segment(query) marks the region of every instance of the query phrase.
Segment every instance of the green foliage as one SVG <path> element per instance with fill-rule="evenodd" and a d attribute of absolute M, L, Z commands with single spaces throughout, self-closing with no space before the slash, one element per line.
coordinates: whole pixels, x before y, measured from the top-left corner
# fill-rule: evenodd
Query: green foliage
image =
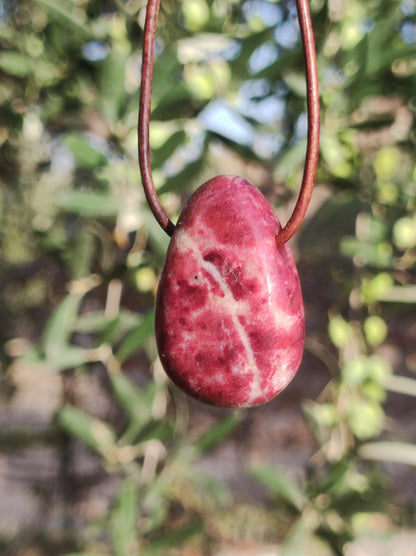
<path fill-rule="evenodd" d="M 198 466 L 200 458 L 217 453 L 230 436 L 243 435 L 246 413 L 215 414 L 215 422 L 201 433 L 187 419 L 189 406 L 175 390 L 171 392 L 157 357 L 153 333 L 154 292 L 169 240 L 150 214 L 139 182 L 136 129 L 140 62 L 143 34 L 144 2 L 81 0 L 0 1 L 0 209 L 2 216 L 0 255 L 2 288 L 0 299 L 2 382 L 7 385 L 16 363 L 61 372 L 63 387 L 80 377 L 98 374 L 113 408 L 105 418 L 66 393 L 56 417 L 56 433 L 86 446 L 117 485 L 105 518 L 80 530 L 59 552 L 88 556 L 144 554 L 167 556 L 181 553 L 186 545 L 206 555 L 223 540 L 224 514 L 234 515 L 236 507 L 225 485 L 204 475 Z M 346 543 L 357 537 L 356 516 L 393 513 L 385 486 L 367 463 L 389 461 L 415 465 L 414 444 L 391 423 L 387 395 L 416 396 L 416 383 L 394 359 L 388 362 L 384 343 L 394 344 L 411 319 L 415 303 L 416 217 L 414 8 L 412 2 L 349 0 L 343 3 L 311 2 L 318 55 L 322 109 L 321 152 L 315 208 L 297 236 L 301 275 L 325 290 L 316 297 L 329 320 L 320 319 L 311 335 L 320 344 L 314 351 L 330 369 L 330 380 L 318 400 L 305 400 L 302 409 L 319 446 L 300 479 L 275 467 L 240 462 L 272 499 L 265 511 L 272 520 L 274 507 L 279 510 L 281 554 L 342 554 Z M 162 3 L 158 29 L 150 133 L 154 180 L 164 207 L 174 220 L 191 191 L 214 174 L 240 172 L 255 176 L 284 215 L 297 194 L 304 166 L 306 105 L 303 57 L 290 1 L 184 0 Z M 277 197 L 271 187 L 284 184 L 286 193 Z"/>
<path fill-rule="evenodd" d="M 91 448 L 107 459 L 111 459 L 116 449 L 115 438 L 115 433 L 109 425 L 89 416 L 82 411 L 72 406 L 65 406 L 60 412 L 57 418 L 58 424 L 69 433 L 83 442 Z"/>
<path fill-rule="evenodd" d="M 116 355 L 121 362 L 130 356 L 143 346 L 143 344 L 153 331 L 154 325 L 154 315 L 153 311 L 151 311 L 144 316 L 140 323 L 133 328 L 124 339 L 119 348 Z"/>
<path fill-rule="evenodd" d="M 127 556 L 137 551 L 136 530 L 136 525 L 138 514 L 137 508 L 138 504 L 138 496 L 139 492 L 137 483 L 133 482 L 131 479 L 127 479 L 121 484 L 114 508 L 111 514 L 110 521 L 110 532 L 115 556 Z"/>
<path fill-rule="evenodd" d="M 298 512 L 302 512 L 306 503 L 305 493 L 301 490 L 298 484 L 289 476 L 282 472 L 276 473 L 276 471 L 265 467 L 257 467 L 252 470 L 252 475 L 267 488 L 268 492 L 279 500 L 284 502 L 289 506 Z"/>
<path fill-rule="evenodd" d="M 195 442 L 194 447 L 199 452 L 204 452 L 213 448 L 219 444 L 230 435 L 237 426 L 242 421 L 242 416 L 239 412 L 230 413 L 230 414 L 221 420 L 220 420 L 207 431 L 200 436 Z"/>
<path fill-rule="evenodd" d="M 353 538 L 353 530 L 352 517 L 357 511 L 368 512 L 374 511 L 379 503 L 379 488 L 377 478 L 360 472 L 350 458 L 344 458 L 338 462 L 327 465 L 322 476 L 317 467 L 312 466 L 307 480 L 301 485 L 297 484 L 282 471 L 263 467 L 253 470 L 253 475 L 267 489 L 282 513 L 287 508 L 294 517 L 293 524 L 282 547 L 282 554 L 298 554 L 308 548 L 312 554 L 341 554 L 343 543 Z"/>

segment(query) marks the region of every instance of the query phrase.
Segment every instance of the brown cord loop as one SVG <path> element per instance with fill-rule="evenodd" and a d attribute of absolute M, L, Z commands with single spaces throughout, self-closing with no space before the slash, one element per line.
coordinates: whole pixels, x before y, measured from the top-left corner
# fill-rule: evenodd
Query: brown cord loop
<path fill-rule="evenodd" d="M 293 212 L 287 224 L 276 237 L 276 241 L 278 248 L 285 243 L 297 232 L 303 220 L 313 192 L 318 162 L 319 154 L 320 114 L 318 73 L 314 38 L 308 2 L 307 0 L 297 0 L 298 17 L 300 26 L 303 45 L 306 77 L 308 117 L 307 148 L 303 177 L 300 192 Z"/>
<path fill-rule="evenodd" d="M 154 215 L 157 221 L 166 233 L 171 236 L 175 227 L 168 217 L 159 201 L 153 180 L 151 169 L 151 164 L 149 138 L 149 131 L 151 103 L 154 50 L 154 44 L 160 0 L 149 0 L 147 6 L 142 59 L 141 86 L 139 111 L 138 130 L 138 149 L 139 163 L 142 179 L 143 186 L 147 200 Z"/>
<path fill-rule="evenodd" d="M 316 53 L 308 0 L 296 0 L 304 53 L 307 93 L 308 119 L 307 148 L 303 177 L 300 192 L 293 212 L 287 224 L 276 237 L 277 247 L 281 246 L 293 236 L 299 228 L 303 220 L 312 195 L 315 179 L 319 154 L 320 111 Z M 166 233 L 171 237 L 175 227 L 168 217 L 159 201 L 152 177 L 149 138 L 154 50 L 154 45 L 160 0 L 148 0 L 144 33 L 138 130 L 138 148 L 139 162 L 144 191 L 150 207 L 157 221 Z"/>

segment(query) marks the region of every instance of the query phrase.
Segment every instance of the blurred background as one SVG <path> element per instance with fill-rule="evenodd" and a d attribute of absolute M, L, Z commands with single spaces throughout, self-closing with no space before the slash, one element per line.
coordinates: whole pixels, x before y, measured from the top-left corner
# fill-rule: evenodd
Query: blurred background
<path fill-rule="evenodd" d="M 153 332 L 155 290 L 168 242 L 146 205 L 139 178 L 136 131 L 145 0 L 0 0 L 0 298 L 0 554 L 7 556 L 175 556 L 302 556 L 373 556 L 415 556 L 416 452 L 416 200 L 416 0 L 311 0 L 311 7 L 317 47 L 322 109 L 321 159 L 313 199 L 305 222 L 291 244 L 303 286 L 307 332 L 304 359 L 296 378 L 276 399 L 263 407 L 237 412 L 212 408 L 190 400 L 169 384 L 158 361 Z M 297 197 L 304 164 L 306 127 L 304 70 L 295 3 L 291 0 L 163 0 L 159 19 L 150 132 L 154 177 L 163 206 L 174 221 L 192 190 L 216 174 L 239 174 L 260 188 L 285 224 Z"/>

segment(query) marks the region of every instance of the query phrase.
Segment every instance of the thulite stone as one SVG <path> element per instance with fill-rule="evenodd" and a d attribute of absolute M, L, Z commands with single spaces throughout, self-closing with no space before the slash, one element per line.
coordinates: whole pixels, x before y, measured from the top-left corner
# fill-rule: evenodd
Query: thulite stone
<path fill-rule="evenodd" d="M 241 178 L 232 176 L 219 176 L 202 185 L 193 195 L 184 209 L 172 236 L 159 285 L 156 306 L 156 334 L 159 353 L 163 366 L 173 382 L 190 395 L 204 402 L 225 407 L 243 407 L 259 405 L 268 401 L 285 388 L 296 372 L 302 359 L 304 336 L 304 310 L 298 275 L 289 248 L 285 245 L 278 249 L 275 241 L 280 225 L 269 203 L 257 188 Z"/>

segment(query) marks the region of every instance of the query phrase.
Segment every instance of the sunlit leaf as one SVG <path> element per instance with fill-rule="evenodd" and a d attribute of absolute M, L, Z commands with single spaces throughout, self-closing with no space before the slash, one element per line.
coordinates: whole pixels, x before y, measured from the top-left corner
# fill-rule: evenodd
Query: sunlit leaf
<path fill-rule="evenodd" d="M 153 151 L 152 156 L 152 163 L 154 168 L 160 167 L 173 153 L 177 148 L 180 145 L 184 142 L 186 135 L 184 131 L 180 130 L 171 135 L 167 141 L 158 149 Z"/>
<path fill-rule="evenodd" d="M 91 30 L 80 15 L 67 0 L 56 2 L 53 0 L 35 0 L 35 2 L 47 9 L 50 15 L 67 28 L 69 27 L 73 33 L 81 36 L 86 39 L 91 38 L 94 36 Z"/>
<path fill-rule="evenodd" d="M 126 95 L 125 80 L 126 63 L 128 58 L 129 52 L 121 49 L 116 51 L 114 49 L 107 58 L 101 63 L 100 72 L 100 96 L 99 101 L 104 114 L 110 123 L 114 125 L 120 116 L 123 105 L 123 101 Z"/>
<path fill-rule="evenodd" d="M 416 301 L 416 286 L 412 285 L 408 285 L 404 286 L 395 286 L 387 287 L 382 291 L 380 291 L 378 295 L 378 299 L 382 301 L 397 303 L 407 303 L 414 304 Z M 393 283 L 393 280 L 390 281 Z"/>
<path fill-rule="evenodd" d="M 290 530 L 280 551 L 278 556 L 298 556 L 301 554 L 307 554 L 310 556 L 333 556 L 333 553 L 329 546 L 321 539 L 314 535 L 314 531 L 308 525 L 306 518 L 300 517 L 295 523 Z"/>
<path fill-rule="evenodd" d="M 160 534 L 159 537 L 151 542 L 145 552 L 145 556 L 162 556 L 162 552 L 157 551 L 165 550 L 172 547 L 177 547 L 182 545 L 195 535 L 203 531 L 203 525 L 200 521 L 188 523 L 177 528 Z"/>
<path fill-rule="evenodd" d="M 276 178 L 285 181 L 290 173 L 296 167 L 303 163 L 306 151 L 306 141 L 299 141 L 285 150 L 279 158 L 274 171 Z"/>
<path fill-rule="evenodd" d="M 408 395 L 416 397 L 416 380 L 408 377 L 396 375 L 391 375 L 386 378 L 384 386 L 387 390 L 401 394 Z"/>
<path fill-rule="evenodd" d="M 224 418 L 219 420 L 216 424 L 212 426 L 195 441 L 194 445 L 197 450 L 201 452 L 204 452 L 213 448 L 217 445 L 229 435 L 232 433 L 242 420 L 243 415 L 237 412 L 233 412 Z"/>
<path fill-rule="evenodd" d="M 110 520 L 110 531 L 114 556 L 129 556 L 135 553 L 138 554 L 137 537 L 138 530 L 137 527 L 138 505 L 139 488 L 137 482 L 133 479 L 126 479 L 121 485 L 116 500 L 115 505 L 111 513 Z"/>
<path fill-rule="evenodd" d="M 251 473 L 255 479 L 261 483 L 267 489 L 268 493 L 277 499 L 283 501 L 288 504 L 297 511 L 301 512 L 307 501 L 305 494 L 302 489 L 296 481 L 286 473 L 281 470 L 263 466 L 257 466 L 251 469 Z"/>
<path fill-rule="evenodd" d="M 97 150 L 88 143 L 85 138 L 78 134 L 72 134 L 66 137 L 65 143 L 71 151 L 77 164 L 88 169 L 92 169 L 103 165 L 107 163 L 107 159 L 104 154 Z"/>
<path fill-rule="evenodd" d="M 68 346 L 62 348 L 56 355 L 47 357 L 46 362 L 49 367 L 56 371 L 60 371 L 80 366 L 95 360 L 90 355 L 89 350 L 73 346 Z"/>
<path fill-rule="evenodd" d="M 285 82 L 293 92 L 297 95 L 302 98 L 306 98 L 306 87 L 305 76 L 298 73 L 292 71 L 284 72 L 283 78 Z"/>
<path fill-rule="evenodd" d="M 61 353 L 68 348 L 71 335 L 74 329 L 79 309 L 82 299 L 82 295 L 73 294 L 69 294 L 57 305 L 49 319 L 44 331 L 42 343 L 43 349 L 46 357 L 52 360 L 58 360 Z"/>
<path fill-rule="evenodd" d="M 131 422 L 131 431 L 129 428 L 123 436 L 123 439 L 131 439 L 131 442 L 137 444 L 146 442 L 150 440 L 158 440 L 162 442 L 167 440 L 172 437 L 173 431 L 173 427 L 171 423 L 167 421 L 153 420 L 148 422 L 143 426 L 137 427 L 136 423 Z"/>
<path fill-rule="evenodd" d="M 119 212 L 121 205 L 121 201 L 103 193 L 86 190 L 79 191 L 75 190 L 71 191 L 68 191 L 62 194 L 58 201 L 63 210 L 76 213 L 82 216 L 100 217 L 107 218 L 114 218 Z"/>
<path fill-rule="evenodd" d="M 376 460 L 388 462 L 393 462 L 416 466 L 416 446 L 412 444 L 400 442 L 386 441 L 384 442 L 375 442 L 363 444 L 359 449 L 360 456 L 366 459 Z"/>
<path fill-rule="evenodd" d="M 372 75 L 379 71 L 389 69 L 394 60 L 414 55 L 414 45 L 403 45 L 397 48 L 385 48 L 385 45 L 391 43 L 391 39 L 396 30 L 396 19 L 392 12 L 390 15 L 382 14 L 386 17 L 377 20 L 377 24 L 367 37 L 367 45 L 366 70 L 367 75 Z"/>
<path fill-rule="evenodd" d="M 138 388 L 127 376 L 121 373 L 111 373 L 109 377 L 116 399 L 131 420 L 141 425 L 151 419 L 151 410 L 157 388 L 156 383 L 151 382 L 146 386 L 142 388 Z"/>
<path fill-rule="evenodd" d="M 172 114 L 174 114 L 175 118 L 188 116 L 191 105 L 191 95 L 189 90 L 182 81 L 179 83 L 175 83 L 166 90 L 166 86 L 162 87 L 163 94 L 160 97 L 152 112 L 152 118 L 159 120 L 166 120 L 168 121 L 172 119 Z"/>
<path fill-rule="evenodd" d="M 137 324 L 138 319 L 137 314 L 131 312 L 124 309 L 119 312 L 116 318 L 112 317 L 106 317 L 104 311 L 99 310 L 86 312 L 79 315 L 76 322 L 75 331 L 82 333 L 99 333 L 101 332 L 106 333 L 107 326 L 111 326 L 114 321 L 120 322 L 121 329 L 125 332 Z"/>
<path fill-rule="evenodd" d="M 71 274 L 71 278 L 74 280 L 85 278 L 89 274 L 96 256 L 97 242 L 97 238 L 92 234 L 90 230 L 85 229 L 81 229 L 74 240 L 72 247 L 72 255 L 68 260 L 68 264 Z"/>
<path fill-rule="evenodd" d="M 164 49 L 160 56 L 158 57 L 154 68 L 153 79 L 153 99 L 155 100 L 156 106 L 160 103 L 160 99 L 166 94 L 166 84 L 172 74 L 178 67 L 177 54 L 177 49 L 175 45 L 170 45 L 169 48 Z"/>
<path fill-rule="evenodd" d="M 62 408 L 57 417 L 57 423 L 66 431 L 100 454 L 106 456 L 116 449 L 116 438 L 114 430 L 106 423 L 90 416 L 81 410 L 75 407 L 67 405 Z"/>
<path fill-rule="evenodd" d="M 167 183 L 159 189 L 159 193 L 162 194 L 167 192 L 176 191 L 184 188 L 184 184 L 189 184 L 201 172 L 204 166 L 204 161 L 200 159 L 190 163 L 185 169 L 180 172 L 175 176 L 167 179 Z"/>
<path fill-rule="evenodd" d="M 365 242 L 355 237 L 350 237 L 346 236 L 341 240 L 340 251 L 343 255 L 356 258 L 362 265 L 367 264 L 375 267 L 382 268 L 390 266 L 392 258 L 393 252 L 391 245 L 386 242 L 374 244 L 369 242 Z"/>
<path fill-rule="evenodd" d="M 15 51 L 5 51 L 0 53 L 0 69 L 6 73 L 18 77 L 24 77 L 32 73 L 32 66 L 30 58 L 26 55 Z"/>
<path fill-rule="evenodd" d="M 154 312 L 151 311 L 145 315 L 140 323 L 131 330 L 127 335 L 116 352 L 116 357 L 121 361 L 123 361 L 132 355 L 141 348 L 144 343 L 154 330 Z"/>

